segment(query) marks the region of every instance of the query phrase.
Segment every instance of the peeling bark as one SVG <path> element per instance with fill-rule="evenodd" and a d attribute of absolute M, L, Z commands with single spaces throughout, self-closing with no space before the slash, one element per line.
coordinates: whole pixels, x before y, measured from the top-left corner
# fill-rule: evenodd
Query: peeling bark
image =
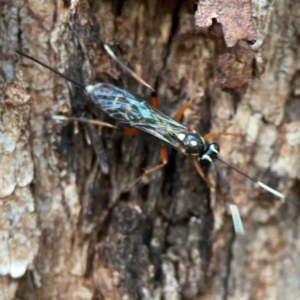
<path fill-rule="evenodd" d="M 207 29 L 196 28 L 195 21 L 197 7 L 192 1 L 73 1 L 70 8 L 67 2 L 13 1 L 1 1 L 0 52 L 0 160 L 1 164 L 0 181 L 0 299 L 256 299 L 299 299 L 300 295 L 298 279 L 300 270 L 298 236 L 299 218 L 297 205 L 282 202 L 232 171 L 220 165 L 222 179 L 214 166 L 205 170 L 217 189 L 210 191 L 198 175 L 189 158 L 168 148 L 169 162 L 165 169 L 148 176 L 128 191 L 128 186 L 147 168 L 159 164 L 159 142 L 147 136 L 129 136 L 110 129 L 56 121 L 50 118 L 56 114 L 88 117 L 111 121 L 89 105 L 83 92 L 47 70 L 15 54 L 14 50 L 19 49 L 64 72 L 82 84 L 108 81 L 148 100 L 150 92 L 121 70 L 102 48 L 101 40 L 106 41 L 126 64 L 157 89 L 160 100 L 160 110 L 171 116 L 189 99 L 194 105 L 184 113 L 183 124 L 203 135 L 209 132 L 224 130 L 242 133 L 242 138 L 223 137 L 215 140 L 220 143 L 222 158 L 239 169 L 282 192 L 297 202 L 299 198 L 300 109 L 299 100 L 299 5 L 291 1 L 276 1 L 266 4 L 254 1 L 243 1 L 245 15 L 231 7 L 231 16 L 242 18 L 241 34 L 232 23 L 213 24 Z M 238 205 L 244 222 L 246 236 L 234 236 L 228 206 L 232 200 Z M 215 12 L 208 6 L 200 13 L 207 23 Z M 255 35 L 252 23 L 256 26 L 257 43 L 250 45 L 238 39 L 253 40 Z"/>
<path fill-rule="evenodd" d="M 202 1 L 204 0 L 199 0 L 196 13 L 195 14 L 195 22 L 197 26 L 205 28 L 209 27 L 213 24 L 213 19 L 216 19 L 218 23 L 222 24 L 223 29 L 224 33 L 224 38 L 227 46 L 232 47 L 240 40 L 245 40 L 252 44 L 256 42 L 256 32 L 253 26 L 252 21 L 252 15 L 251 0 L 229 0 L 218 1 L 210 0 Z"/>

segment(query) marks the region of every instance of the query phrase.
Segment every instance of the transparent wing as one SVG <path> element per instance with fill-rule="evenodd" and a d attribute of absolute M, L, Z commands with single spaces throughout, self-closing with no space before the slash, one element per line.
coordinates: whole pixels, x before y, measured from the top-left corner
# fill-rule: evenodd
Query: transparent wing
<path fill-rule="evenodd" d="M 107 83 L 99 83 L 95 85 L 91 94 L 91 98 L 93 102 L 111 117 L 115 119 L 123 125 L 126 125 L 143 131 L 169 144 L 173 147 L 178 149 L 182 149 L 181 141 L 177 138 L 179 133 L 185 133 L 188 131 L 186 127 L 152 107 L 151 105 L 144 101 L 141 101 L 136 97 L 124 90 Z"/>

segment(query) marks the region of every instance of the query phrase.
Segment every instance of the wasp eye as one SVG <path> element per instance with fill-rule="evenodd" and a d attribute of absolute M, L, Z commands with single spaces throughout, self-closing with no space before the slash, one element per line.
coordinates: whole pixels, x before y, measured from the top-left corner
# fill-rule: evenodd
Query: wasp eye
<path fill-rule="evenodd" d="M 209 146 L 209 149 L 215 153 L 218 154 L 220 149 L 219 145 L 215 143 L 211 143 Z"/>
<path fill-rule="evenodd" d="M 211 164 L 216 158 L 217 160 L 220 148 L 219 145 L 215 143 L 210 143 L 212 144 L 209 144 L 205 151 L 201 156 L 199 159 L 202 161 L 209 161 Z"/>

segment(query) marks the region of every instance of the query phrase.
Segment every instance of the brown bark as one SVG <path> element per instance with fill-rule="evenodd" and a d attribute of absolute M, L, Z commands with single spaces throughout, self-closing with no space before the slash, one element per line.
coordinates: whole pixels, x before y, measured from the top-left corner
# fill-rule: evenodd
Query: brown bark
<path fill-rule="evenodd" d="M 195 28 L 196 4 L 192 1 L 85 1 L 63 2 L 62 1 L 1 1 L 0 54 L 1 119 L 0 124 L 0 276 L 0 299 L 300 299 L 299 283 L 298 206 L 280 201 L 232 171 L 222 166 L 223 181 L 218 175 L 214 166 L 206 170 L 217 187 L 215 191 L 209 189 L 198 176 L 189 158 L 169 149 L 169 164 L 162 170 L 144 179 L 128 191 L 127 187 L 143 170 L 159 163 L 159 142 L 144 136 L 126 136 L 117 131 L 51 120 L 51 116 L 57 114 L 83 115 L 108 120 L 88 106 L 83 92 L 67 84 L 65 80 L 26 59 L 21 59 L 13 51 L 18 48 L 67 74 L 83 84 L 105 81 L 113 83 L 144 98 L 149 97 L 149 91 L 121 70 L 102 48 L 101 40 L 110 44 L 118 56 L 152 86 L 156 86 L 160 101 L 160 110 L 171 116 L 189 99 L 193 102 L 192 108 L 185 112 L 183 123 L 203 135 L 209 132 L 223 130 L 244 134 L 241 138 L 217 138 L 223 159 L 250 175 L 288 195 L 291 200 L 299 201 L 300 104 L 299 99 L 299 5 L 293 1 L 275 1 L 264 6 L 259 2 L 252 2 L 253 19 L 257 32 L 257 43 L 251 46 L 241 40 L 232 48 L 227 48 L 220 25 L 216 23 L 205 29 Z M 245 228 L 245 236 L 234 236 L 228 207 L 231 200 L 239 206 Z M 226 26 L 227 35 L 232 30 Z"/>

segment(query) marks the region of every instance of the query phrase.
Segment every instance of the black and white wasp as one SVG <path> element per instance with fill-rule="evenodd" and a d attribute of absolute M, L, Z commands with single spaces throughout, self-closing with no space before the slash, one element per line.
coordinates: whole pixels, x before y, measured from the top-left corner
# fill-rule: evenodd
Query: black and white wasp
<path fill-rule="evenodd" d="M 264 189 L 278 197 L 284 199 L 284 195 L 261 182 L 256 180 L 225 162 L 219 157 L 220 148 L 217 143 L 209 143 L 208 140 L 219 135 L 238 135 L 238 134 L 223 132 L 215 132 L 202 136 L 196 132 L 189 131 L 187 127 L 178 122 L 186 109 L 191 105 L 188 101 L 176 114 L 173 119 L 157 110 L 158 100 L 155 94 L 152 98 L 152 106 L 145 101 L 143 101 L 127 91 L 111 84 L 107 83 L 100 83 L 84 86 L 74 81 L 74 80 L 32 57 L 20 51 L 15 51 L 20 55 L 26 57 L 59 75 L 83 89 L 89 95 L 90 101 L 104 112 L 114 119 L 122 126 L 125 133 L 135 133 L 139 131 L 145 132 L 157 138 L 162 142 L 160 152 L 162 163 L 154 168 L 146 170 L 134 183 L 136 183 L 142 176 L 150 174 L 165 166 L 168 161 L 165 145 L 169 145 L 184 154 L 191 157 L 196 170 L 209 187 L 214 187 L 210 181 L 204 174 L 199 163 L 205 161 L 209 163 L 220 161 L 255 183 Z M 63 120 L 75 120 L 112 128 L 118 128 L 111 124 L 96 120 L 89 120 L 82 118 L 76 118 L 60 116 L 55 116 L 52 118 Z M 235 205 L 231 205 L 230 208 L 235 224 L 236 232 L 243 233 L 243 229 L 237 209 Z M 136 79 L 153 90 L 152 88 L 116 58 L 108 46 L 104 44 L 106 51 L 125 69 Z"/>

